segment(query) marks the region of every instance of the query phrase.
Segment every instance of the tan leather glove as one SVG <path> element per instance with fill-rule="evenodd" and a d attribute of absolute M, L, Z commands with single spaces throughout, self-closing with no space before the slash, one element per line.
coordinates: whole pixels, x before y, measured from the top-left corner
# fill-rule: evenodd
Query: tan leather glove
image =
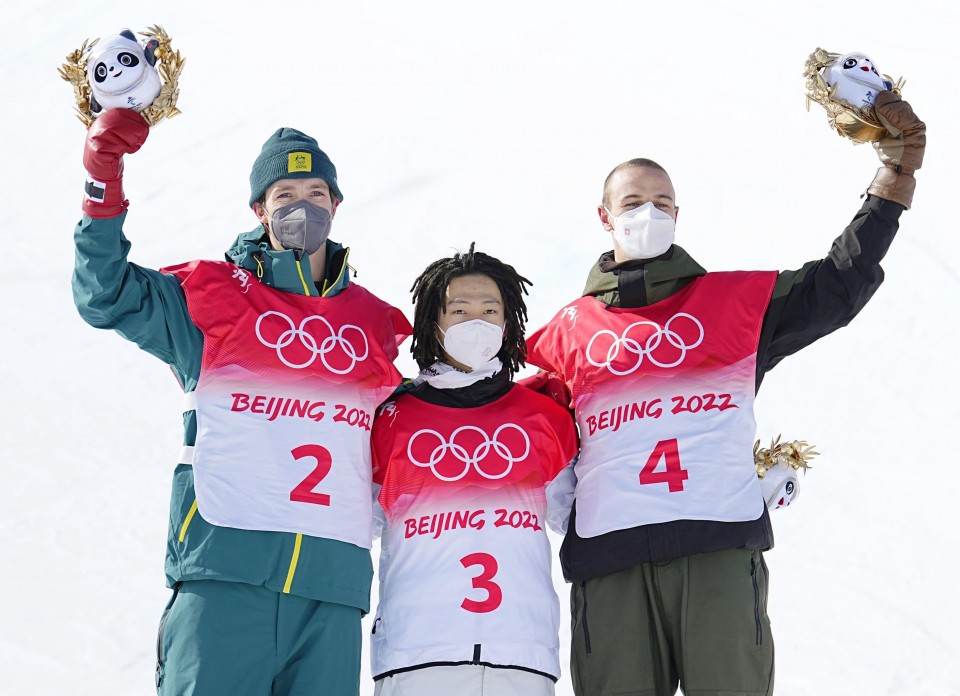
<path fill-rule="evenodd" d="M 914 172 L 921 167 L 925 148 L 925 124 L 916 117 L 910 105 L 893 92 L 883 91 L 876 96 L 874 107 L 877 118 L 888 131 L 888 136 L 873 144 L 884 166 L 878 170 L 874 179 L 867 190 L 868 194 L 899 203 L 910 209 L 915 188 Z"/>

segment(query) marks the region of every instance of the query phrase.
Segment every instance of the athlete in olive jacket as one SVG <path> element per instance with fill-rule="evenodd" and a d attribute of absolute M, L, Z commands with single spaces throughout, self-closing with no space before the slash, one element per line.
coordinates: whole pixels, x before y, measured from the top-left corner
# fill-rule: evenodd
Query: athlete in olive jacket
<path fill-rule="evenodd" d="M 587 511 L 578 495 L 560 554 L 564 575 L 571 585 L 573 631 L 572 672 L 577 695 L 614 693 L 673 694 L 680 685 L 686 694 L 771 693 L 773 686 L 773 648 L 766 611 L 767 579 L 762 553 L 773 546 L 773 532 L 765 505 L 757 518 L 722 521 L 705 516 L 663 515 L 664 521 L 634 526 L 608 525 L 605 533 L 578 533 L 577 513 L 589 512 L 592 520 L 617 514 L 607 506 Z M 886 91 L 877 97 L 877 110 L 899 143 L 878 148 L 883 165 L 868 189 L 866 201 L 825 258 L 777 275 L 770 293 L 752 300 L 763 311 L 755 328 L 756 390 L 764 377 L 780 360 L 850 322 L 877 290 L 884 276 L 880 264 L 896 233 L 900 215 L 911 203 L 914 186 L 913 171 L 921 166 L 926 128 L 897 96 Z M 684 249 L 671 243 L 677 202 L 668 174 L 654 161 L 637 159 L 616 167 L 605 182 L 600 221 L 614 236 L 614 251 L 604 253 L 591 271 L 583 295 L 612 308 L 643 308 L 668 301 L 708 274 Z M 528 340 L 529 362 L 559 375 L 575 391 L 585 378 L 583 372 L 571 372 L 570 346 L 556 347 L 573 329 L 572 317 L 585 306 L 572 303 Z M 645 344 L 623 340 L 598 357 L 587 357 L 588 365 L 604 367 L 622 352 L 638 365 L 656 345 L 684 345 L 678 333 Z M 643 206 L 649 219 L 656 221 L 645 230 L 655 255 L 627 254 L 624 221 Z M 647 383 L 640 377 L 622 400 L 644 400 Z M 619 388 L 628 390 L 631 363 L 627 368 L 617 367 Z M 731 293 L 714 301 L 718 308 L 738 299 Z M 641 428 L 656 429 L 660 421 L 648 419 Z M 748 450 L 741 456 L 747 467 L 753 463 Z M 657 242 L 656 229 L 669 231 Z M 665 238 L 668 248 L 656 248 Z"/>

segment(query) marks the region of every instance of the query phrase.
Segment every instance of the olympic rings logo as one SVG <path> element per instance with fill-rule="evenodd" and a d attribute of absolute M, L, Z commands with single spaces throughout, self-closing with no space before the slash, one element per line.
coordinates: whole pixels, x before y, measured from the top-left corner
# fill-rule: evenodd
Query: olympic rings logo
<path fill-rule="evenodd" d="M 416 467 L 429 468 L 438 479 L 448 482 L 457 481 L 465 477 L 472 466 L 484 478 L 492 480 L 501 479 L 509 474 L 514 464 L 523 461 L 530 453 L 530 439 L 523 429 L 513 423 L 507 423 L 497 427 L 491 439 L 485 431 L 478 427 L 469 425 L 459 427 L 451 433 L 449 442 L 437 431 L 429 429 L 420 430 L 411 437 L 407 449 L 407 457 Z M 422 436 L 430 436 L 437 439 L 437 443 L 426 461 L 421 461 L 413 454 L 414 442 Z M 446 476 L 437 470 L 437 466 L 445 457 L 448 452 L 457 460 L 463 464 L 462 470 L 456 476 Z M 501 433 L 509 429 L 517 431 L 523 439 L 523 452 L 516 455 L 509 446 L 500 440 Z M 508 464 L 501 473 L 489 473 L 481 464 L 492 451 Z M 456 443 L 458 436 L 468 432 L 478 433 L 483 439 L 469 450 L 467 445 Z"/>
<path fill-rule="evenodd" d="M 615 375 L 622 376 L 633 373 L 640 367 L 645 357 L 653 364 L 662 368 L 676 367 L 685 359 L 687 352 L 699 346 L 704 339 L 704 330 L 702 324 L 692 315 L 681 312 L 670 318 L 663 327 L 652 321 L 645 320 L 632 323 L 624 329 L 621 335 L 607 329 L 599 330 L 590 340 L 586 349 L 587 360 L 593 366 L 606 368 Z M 676 329 L 675 323 L 683 319 L 689 320 L 695 328 L 696 338 L 692 343 L 688 344 Z M 594 359 L 592 350 L 598 337 L 609 335 L 613 340 L 606 352 L 605 358 L 599 361 Z M 628 354 L 636 355 L 636 363 L 627 370 L 616 369 L 613 364 L 620 354 L 621 348 Z M 645 340 L 629 337 L 631 330 L 641 326 L 652 327 L 652 332 L 648 334 Z M 666 349 L 658 351 L 665 340 L 674 350 Z M 669 353 L 676 353 L 676 357 L 670 360 Z M 694 333 L 688 330 L 687 334 Z"/>
<path fill-rule="evenodd" d="M 364 333 L 358 326 L 343 324 L 338 331 L 334 331 L 333 327 L 325 318 L 315 315 L 308 316 L 301 321 L 298 328 L 287 315 L 277 311 L 267 311 L 258 318 L 255 329 L 257 337 L 264 346 L 276 349 L 278 358 L 287 366 L 296 369 L 303 369 L 313 364 L 318 356 L 329 372 L 342 375 L 351 372 L 357 363 L 366 359 L 369 354 L 369 346 Z M 286 327 L 273 342 L 264 336 L 260 326 L 270 316 L 277 316 Z M 284 350 L 293 343 L 295 339 L 299 339 L 299 345 L 310 355 L 304 362 L 294 362 L 285 355 Z M 349 367 L 342 369 L 331 364 L 326 357 L 338 348 L 349 360 Z M 311 321 L 321 323 L 327 335 L 318 342 L 318 338 L 306 330 Z M 352 342 L 344 335 L 349 331 L 356 332 L 363 348 L 358 352 L 357 341 Z"/>

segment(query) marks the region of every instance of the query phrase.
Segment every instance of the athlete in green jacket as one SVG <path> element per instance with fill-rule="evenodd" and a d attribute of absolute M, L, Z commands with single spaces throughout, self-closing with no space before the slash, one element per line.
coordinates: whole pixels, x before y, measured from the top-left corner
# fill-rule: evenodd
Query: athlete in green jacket
<path fill-rule="evenodd" d="M 159 693 L 193 694 L 198 693 L 349 694 L 359 691 L 360 618 L 368 610 L 372 568 L 368 546 L 291 531 L 263 531 L 210 524 L 198 509 L 193 465 L 180 462 L 173 477 L 165 571 L 173 595 L 162 619 L 158 638 L 157 681 Z M 75 230 L 76 264 L 72 285 L 79 314 L 94 327 L 112 329 L 170 365 L 186 393 L 196 390 L 204 361 L 205 334 L 196 324 L 179 276 L 139 267 L 127 260 L 130 245 L 123 233 L 127 204 L 122 191 L 122 155 L 138 151 L 149 131 L 145 121 L 133 111 L 111 109 L 97 119 L 88 133 L 83 161 L 89 174 L 83 208 L 85 213 Z M 312 298 L 315 313 L 323 313 L 322 300 L 363 291 L 348 281 L 347 249 L 326 238 L 341 197 L 334 166 L 312 138 L 286 127 L 268 139 L 251 172 L 251 207 L 262 223 L 238 237 L 226 254 L 227 260 L 269 288 Z M 370 295 L 380 321 L 396 335 L 384 350 L 389 364 L 397 354 L 396 341 L 411 332 L 401 313 Z M 184 446 L 189 452 L 197 439 L 197 416 L 193 409 L 184 411 Z M 369 463 L 369 431 L 365 431 L 364 449 L 349 453 L 358 461 Z M 392 364 L 382 378 L 400 381 Z"/>

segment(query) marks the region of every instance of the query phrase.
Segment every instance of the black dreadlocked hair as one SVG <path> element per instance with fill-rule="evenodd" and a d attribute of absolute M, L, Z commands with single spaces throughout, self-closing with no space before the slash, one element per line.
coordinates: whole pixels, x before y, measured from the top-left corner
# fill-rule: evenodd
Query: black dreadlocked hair
<path fill-rule="evenodd" d="M 505 322 L 504 342 L 497 356 L 513 375 L 525 364 L 526 350 L 524 331 L 527 315 L 527 308 L 523 299 L 523 294 L 529 294 L 525 286 L 532 286 L 531 281 L 519 275 L 513 267 L 492 256 L 474 250 L 475 241 L 466 253 L 457 253 L 452 257 L 440 259 L 430 264 L 415 281 L 411 289 L 415 306 L 413 336 L 411 352 L 419 367 L 423 369 L 443 359 L 444 351 L 437 336 L 436 323 L 441 312 L 445 312 L 445 295 L 451 279 L 467 275 L 483 275 L 492 279 L 497 285 L 502 297 Z"/>

